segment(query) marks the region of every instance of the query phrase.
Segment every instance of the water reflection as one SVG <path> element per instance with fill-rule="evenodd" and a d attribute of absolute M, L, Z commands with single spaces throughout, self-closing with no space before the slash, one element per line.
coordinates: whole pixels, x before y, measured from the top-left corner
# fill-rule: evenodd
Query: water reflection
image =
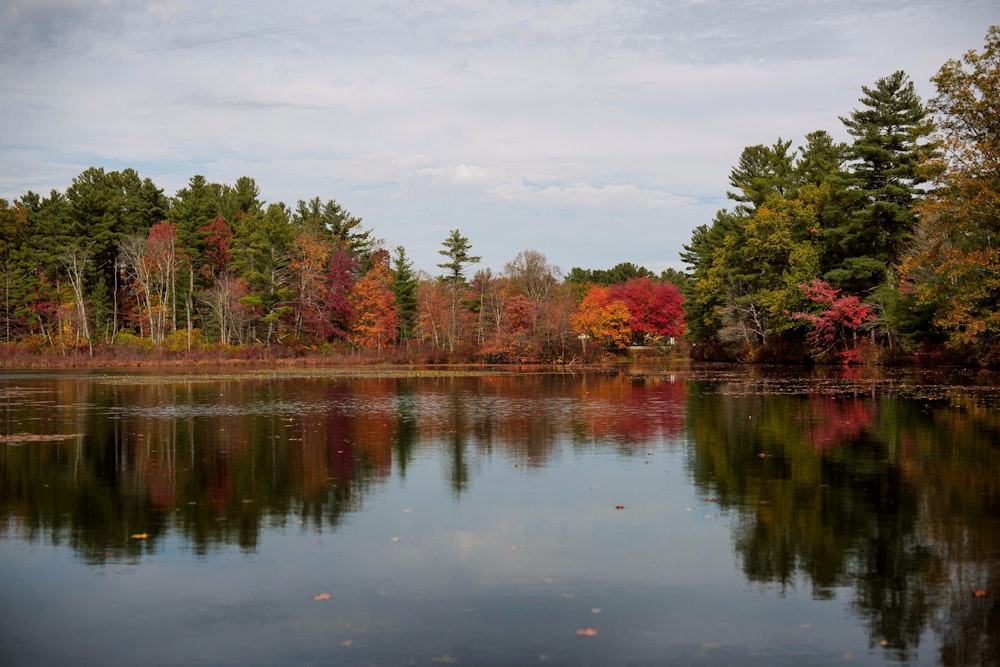
<path fill-rule="evenodd" d="M 885 647 L 895 660 L 913 660 L 923 632 L 932 627 L 941 633 L 940 663 L 948 665 L 999 664 L 1000 610 L 996 597 L 1000 562 L 1000 414 L 981 395 L 951 391 L 951 398 L 932 400 L 879 395 L 872 397 L 734 392 L 723 383 L 705 383 L 688 393 L 688 427 L 693 445 L 688 461 L 695 481 L 703 493 L 716 495 L 721 506 L 733 508 L 738 517 L 733 527 L 733 543 L 744 574 L 752 582 L 775 585 L 783 592 L 804 577 L 816 598 L 831 598 L 839 587 L 850 587 L 853 609 L 865 626 L 871 647 Z"/>
<path fill-rule="evenodd" d="M 421 449 L 444 460 L 453 494 L 460 496 L 468 487 L 483 456 L 516 458 L 521 466 L 543 467 L 568 438 L 574 446 L 608 440 L 626 448 L 677 436 L 682 431 L 684 384 L 667 380 L 536 375 L 525 376 L 345 379 L 341 378 L 287 378 L 222 380 L 117 378 L 108 380 L 72 377 L 9 383 L 4 389 L 4 427 L 10 442 L 0 453 L 5 483 L 0 488 L 0 521 L 31 541 L 44 532 L 53 543 L 67 542 L 90 564 L 137 557 L 171 529 L 180 532 L 200 555 L 230 543 L 253 551 L 262 525 L 280 525 L 292 520 L 319 530 L 335 528 L 347 513 L 360 510 L 370 490 L 395 472 L 402 478 Z M 19 442 L 15 436 L 24 432 L 62 437 L 48 442 Z"/>
<path fill-rule="evenodd" d="M 1000 664 L 1000 410 L 994 393 L 885 377 L 781 378 L 754 369 L 749 375 L 738 372 L 667 375 L 527 375 L 343 378 L 339 377 L 149 378 L 46 375 L 1 380 L 0 539 L 65 546 L 96 571 L 115 563 L 141 563 L 169 541 L 182 541 L 198 559 L 209 560 L 230 548 L 255 555 L 264 533 L 291 529 L 317 535 L 337 533 L 353 518 L 364 522 L 386 486 L 405 483 L 419 467 L 436 464 L 457 508 L 480 486 L 496 485 L 503 469 L 540 481 L 518 504 L 532 505 L 558 529 L 585 524 L 591 517 L 557 497 L 578 459 L 596 471 L 618 462 L 645 465 L 666 446 L 683 457 L 692 493 L 730 523 L 730 540 L 743 580 L 787 598 L 803 587 L 817 603 L 846 599 L 874 654 L 896 661 L 921 662 L 920 644 L 933 632 L 937 662 L 944 665 Z M 490 550 L 515 548 L 464 524 L 450 525 L 465 550 L 491 562 Z M 675 510 L 649 502 L 648 519 L 665 520 Z M 633 544 L 638 553 L 663 549 L 663 535 L 649 535 L 650 545 Z M 661 492 L 662 481 L 634 491 L 643 502 Z M 651 528 L 636 524 L 624 536 L 644 540 Z M 651 618 L 659 601 L 644 602 Z"/>

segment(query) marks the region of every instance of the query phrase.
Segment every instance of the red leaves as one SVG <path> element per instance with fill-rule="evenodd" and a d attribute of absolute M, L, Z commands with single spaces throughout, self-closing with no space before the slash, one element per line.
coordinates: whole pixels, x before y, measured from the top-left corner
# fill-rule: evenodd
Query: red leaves
<path fill-rule="evenodd" d="M 858 331 L 877 319 L 873 307 L 856 296 L 840 296 L 841 290 L 834 288 L 824 281 L 815 278 L 811 284 L 799 286 L 805 296 L 815 303 L 826 307 L 820 314 L 794 313 L 793 318 L 810 322 L 814 327 L 807 335 L 807 341 L 816 356 L 830 352 L 839 346 L 843 348 L 836 353 L 846 365 L 860 360 L 860 355 L 854 347 L 854 340 Z"/>
<path fill-rule="evenodd" d="M 217 275 L 226 270 L 231 259 L 229 245 L 233 237 L 233 233 L 223 216 L 219 215 L 216 219 L 198 229 L 205 241 L 207 246 L 204 254 L 209 263 L 213 275 Z"/>
<path fill-rule="evenodd" d="M 623 301 L 630 313 L 630 328 L 641 337 L 680 336 L 684 334 L 684 326 L 682 305 L 684 301 L 679 289 L 671 283 L 654 281 L 647 277 L 639 277 L 610 287 L 609 291 L 611 299 Z"/>

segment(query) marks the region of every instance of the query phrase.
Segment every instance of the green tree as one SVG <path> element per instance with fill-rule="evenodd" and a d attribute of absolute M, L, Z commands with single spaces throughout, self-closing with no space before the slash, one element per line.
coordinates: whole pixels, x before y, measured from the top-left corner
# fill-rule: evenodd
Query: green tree
<path fill-rule="evenodd" d="M 863 86 L 862 108 L 841 119 L 854 140 L 848 151 L 851 187 L 856 197 L 852 212 L 832 234 L 843 250 L 843 259 L 840 265 L 827 271 L 824 277 L 833 284 L 855 294 L 866 294 L 875 289 L 899 262 L 912 236 L 916 221 L 913 205 L 925 194 L 920 186 L 925 182 L 917 167 L 936 151 L 936 143 L 928 139 L 934 128 L 912 82 L 902 70 L 877 80 L 874 87 Z"/>
<path fill-rule="evenodd" d="M 0 286 L 3 300 L 1 330 L 5 344 L 12 341 L 12 331 L 16 329 L 15 315 L 16 307 L 15 286 L 24 279 L 20 269 L 20 259 L 23 255 L 22 251 L 28 235 L 28 210 L 22 202 L 16 201 L 11 203 L 0 197 L 0 272 L 2 272 L 2 282 Z"/>
<path fill-rule="evenodd" d="M 329 240 L 346 249 L 352 260 L 363 273 L 370 268 L 371 256 L 376 242 L 370 230 L 363 230 L 361 226 L 362 218 L 353 215 L 333 199 L 323 203 L 318 196 L 308 201 L 299 200 L 293 216 L 293 224 L 316 229 Z"/>
<path fill-rule="evenodd" d="M 292 277 L 289 270 L 289 260 L 294 231 L 291 221 L 291 213 L 283 203 L 269 205 L 262 215 L 251 213 L 237 216 L 234 227 L 232 268 L 247 287 L 247 293 L 240 301 L 257 315 L 257 320 L 251 324 L 250 337 L 255 340 L 260 340 L 269 346 L 281 336 L 281 322 L 289 318 L 294 310 L 295 291 L 292 287 Z"/>
<path fill-rule="evenodd" d="M 737 166 L 730 172 L 729 183 L 736 191 L 727 192 L 727 197 L 739 203 L 738 210 L 753 211 L 762 204 L 766 198 L 774 194 L 784 195 L 795 185 L 794 152 L 789 152 L 792 140 L 784 141 L 780 138 L 771 146 L 757 145 L 746 147 L 740 157 Z"/>
<path fill-rule="evenodd" d="M 470 255 L 471 245 L 468 238 L 461 236 L 459 229 L 453 229 L 442 244 L 445 249 L 439 250 L 439 254 L 444 255 L 449 261 L 436 265 L 446 270 L 446 274 L 442 276 L 441 280 L 449 289 L 451 306 L 450 310 L 449 343 L 449 349 L 454 353 L 461 341 L 461 316 L 459 308 L 467 283 L 465 272 L 468 265 L 478 263 L 482 257 Z"/>
<path fill-rule="evenodd" d="M 391 287 L 394 296 L 399 328 L 398 336 L 400 341 L 408 342 L 417 335 L 417 317 L 418 307 L 417 290 L 419 283 L 417 276 L 403 246 L 396 246 L 393 256 L 391 267 L 392 280 Z"/>

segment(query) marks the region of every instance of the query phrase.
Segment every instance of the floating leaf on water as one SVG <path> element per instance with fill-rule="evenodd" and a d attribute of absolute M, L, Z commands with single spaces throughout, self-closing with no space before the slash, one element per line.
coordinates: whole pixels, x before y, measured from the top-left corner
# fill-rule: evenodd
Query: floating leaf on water
<path fill-rule="evenodd" d="M 598 635 L 598 631 L 593 628 L 588 627 L 586 628 L 577 629 L 576 634 L 579 636 L 593 637 Z"/>
<path fill-rule="evenodd" d="M 594 614 L 600 614 L 602 611 L 602 609 L 598 607 L 595 607 L 591 609 L 591 613 Z"/>
<path fill-rule="evenodd" d="M 974 591 L 973 596 L 977 598 L 982 598 L 987 596 L 987 592 L 981 589 L 979 590 Z"/>
<path fill-rule="evenodd" d="M 454 658 L 447 654 L 432 658 L 432 662 L 444 664 L 454 664 L 457 662 Z"/>
<path fill-rule="evenodd" d="M 312 596 L 313 600 L 330 600 L 332 596 L 328 593 L 320 593 Z"/>
<path fill-rule="evenodd" d="M 353 640 L 349 639 L 347 639 L 343 641 L 342 640 L 341 645 L 345 647 L 349 647 L 353 644 Z"/>
<path fill-rule="evenodd" d="M 148 534 L 146 533 L 138 533 L 131 535 L 132 540 L 133 539 L 144 540 L 148 538 Z"/>
<path fill-rule="evenodd" d="M 615 508 L 617 510 L 624 510 L 625 506 L 623 505 L 616 505 Z"/>
<path fill-rule="evenodd" d="M 34 442 L 55 441 L 72 439 L 82 437 L 80 434 L 39 434 L 20 433 L 8 435 L 0 435 L 0 443 L 9 444 L 20 444 L 30 442 Z"/>

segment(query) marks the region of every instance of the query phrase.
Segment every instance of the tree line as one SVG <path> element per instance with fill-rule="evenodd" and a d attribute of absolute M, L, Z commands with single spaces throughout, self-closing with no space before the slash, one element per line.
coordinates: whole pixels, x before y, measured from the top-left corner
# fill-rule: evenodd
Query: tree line
<path fill-rule="evenodd" d="M 947 62 L 932 79 L 938 94 L 925 106 L 907 75 L 899 70 L 862 89 L 861 106 L 840 119 L 852 141 L 838 144 L 825 129 L 809 133 L 801 148 L 780 137 L 774 144 L 745 147 L 730 176 L 732 208 L 720 210 L 711 223 L 697 227 L 681 258 L 692 268 L 686 313 L 695 352 L 702 357 L 754 360 L 817 359 L 851 361 L 922 357 L 1000 364 L 1000 27 L 990 27 L 984 49 Z"/>
<path fill-rule="evenodd" d="M 212 183 L 196 175 L 173 198 L 132 169 L 109 172 L 92 166 L 75 178 L 65 192 L 54 190 L 46 197 L 30 192 L 12 203 L 0 199 L 0 270 L 3 282 L 0 331 L 8 355 L 25 352 L 55 355 L 192 354 L 203 352 L 289 354 L 363 351 L 380 359 L 436 361 L 571 361 L 606 351 L 684 334 L 680 288 L 643 268 L 625 263 L 600 275 L 575 268 L 576 279 L 566 281 L 538 250 L 524 250 L 495 274 L 489 268 L 471 272 L 481 258 L 473 255 L 471 242 L 456 228 L 442 241 L 440 276 L 415 271 L 402 245 L 390 248 L 334 200 L 299 200 L 295 207 L 262 202 L 255 179 L 242 176 L 233 185 Z"/>
<path fill-rule="evenodd" d="M 897 71 L 862 89 L 861 106 L 840 119 L 852 142 L 838 143 L 826 129 L 810 133 L 801 147 L 786 139 L 745 147 L 730 175 L 732 205 L 695 230 L 681 257 L 690 270 L 656 274 L 626 261 L 608 270 L 573 268 L 565 276 L 538 250 L 524 250 L 497 272 L 480 268 L 470 240 L 455 228 L 443 241 L 439 276 L 415 271 L 403 246 L 390 247 L 333 199 L 299 200 L 295 207 L 261 201 L 256 181 L 244 176 L 229 186 L 195 176 L 172 197 L 134 170 L 85 169 L 66 190 L 0 201 L 0 337 L 7 355 L 24 352 L 69 355 L 151 350 L 191 354 L 201 350 L 286 352 L 367 351 L 378 359 L 435 361 L 570 361 L 636 345 L 659 345 L 686 337 L 696 358 L 760 361 L 875 361 L 922 358 L 1000 363 L 1000 27 L 989 28 L 984 49 L 947 62 L 932 79 L 938 94 L 925 105 L 905 72 Z"/>

